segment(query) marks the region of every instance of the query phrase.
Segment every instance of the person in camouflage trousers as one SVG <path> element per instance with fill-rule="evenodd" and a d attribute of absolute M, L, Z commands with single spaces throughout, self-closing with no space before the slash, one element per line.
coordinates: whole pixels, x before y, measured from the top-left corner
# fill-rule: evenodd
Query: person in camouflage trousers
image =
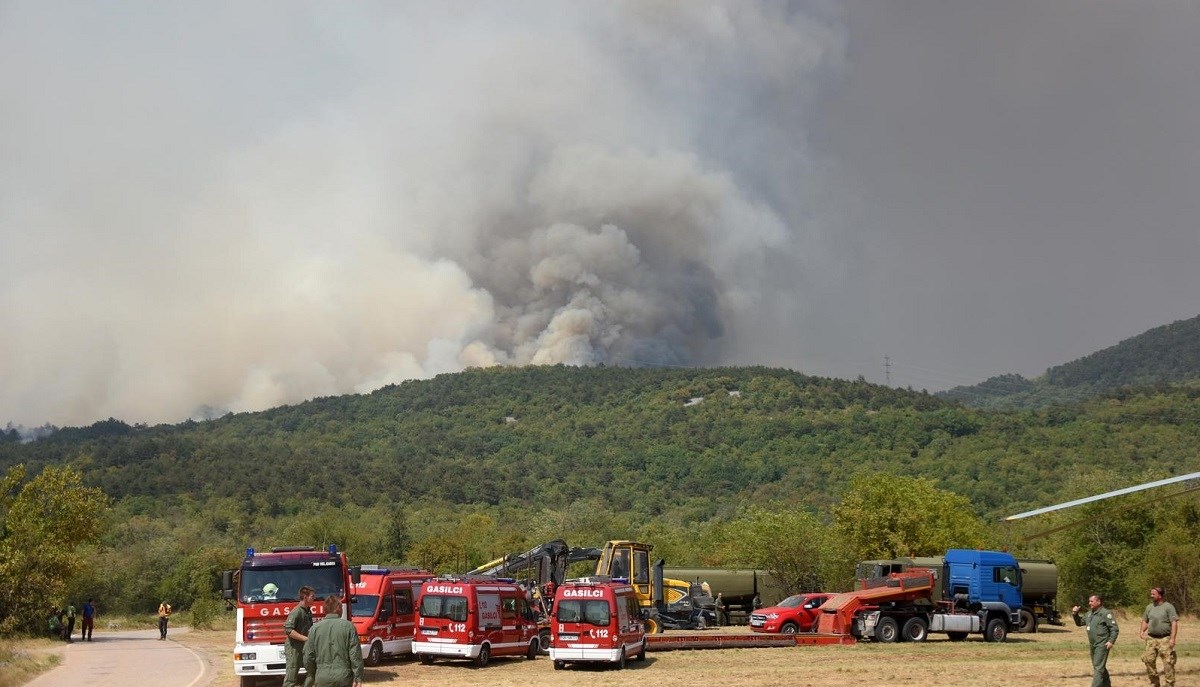
<path fill-rule="evenodd" d="M 1161 675 L 1166 687 L 1175 687 L 1176 641 L 1178 630 L 1178 615 L 1173 605 L 1164 600 L 1164 591 L 1160 586 L 1150 589 L 1151 603 L 1146 606 L 1141 625 L 1140 636 L 1147 643 L 1142 658 L 1146 666 L 1148 676 L 1152 687 L 1160 687 L 1160 677 L 1157 667 L 1158 658 L 1162 657 L 1163 667 Z"/>
<path fill-rule="evenodd" d="M 1106 666 L 1109 653 L 1116 641 L 1119 633 L 1118 624 L 1111 611 L 1103 607 L 1102 598 L 1098 595 L 1091 595 L 1088 602 L 1090 610 L 1082 619 L 1079 614 L 1080 606 L 1072 607 L 1073 620 L 1077 626 L 1086 626 L 1093 669 L 1092 687 L 1111 687 L 1111 680 Z"/>

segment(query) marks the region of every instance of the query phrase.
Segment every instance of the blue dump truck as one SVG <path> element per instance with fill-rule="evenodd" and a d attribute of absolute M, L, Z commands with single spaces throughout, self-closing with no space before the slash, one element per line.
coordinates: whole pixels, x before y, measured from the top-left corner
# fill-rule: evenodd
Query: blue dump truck
<path fill-rule="evenodd" d="M 858 590 L 833 596 L 821 609 L 818 632 L 851 635 L 857 638 L 882 642 L 924 641 L 930 632 L 944 633 L 953 641 L 965 639 L 969 634 L 982 634 L 986 641 L 1001 642 L 1020 625 L 1022 570 L 1013 555 L 1004 552 L 952 549 L 942 559 L 941 566 L 909 567 L 905 570 L 858 580 Z"/>

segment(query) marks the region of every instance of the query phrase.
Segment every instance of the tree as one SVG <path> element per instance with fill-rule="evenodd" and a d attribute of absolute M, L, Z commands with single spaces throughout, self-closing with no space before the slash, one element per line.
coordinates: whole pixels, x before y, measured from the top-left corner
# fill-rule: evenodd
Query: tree
<path fill-rule="evenodd" d="M 812 514 L 798 510 L 771 511 L 759 508 L 751 508 L 732 521 L 721 534 L 722 547 L 726 554 L 725 564 L 743 565 L 766 570 L 779 581 L 786 594 L 823 589 L 828 581 L 832 549 L 829 545 L 828 529 Z"/>
<path fill-rule="evenodd" d="M 852 480 L 840 503 L 834 507 L 834 528 L 840 542 L 859 560 L 905 556 L 942 555 L 948 548 L 978 548 L 985 543 L 985 528 L 966 497 L 936 488 L 931 480 L 878 474 L 858 476 Z"/>
<path fill-rule="evenodd" d="M 109 500 L 100 489 L 83 486 L 80 475 L 69 467 L 47 467 L 34 479 L 24 483 L 25 469 L 21 464 L 9 469 L 0 487 L 0 635 L 20 629 L 39 632 L 50 607 L 64 602 L 67 586 L 83 567 L 79 548 L 98 542 Z"/>
<path fill-rule="evenodd" d="M 401 503 L 392 508 L 385 535 L 385 553 L 394 563 L 403 563 L 412 543 L 409 531 L 405 507 Z"/>

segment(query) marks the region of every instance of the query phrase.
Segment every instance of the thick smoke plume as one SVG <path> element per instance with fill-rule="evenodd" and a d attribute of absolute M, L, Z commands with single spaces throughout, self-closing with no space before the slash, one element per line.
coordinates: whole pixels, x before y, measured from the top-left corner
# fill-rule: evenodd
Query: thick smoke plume
<path fill-rule="evenodd" d="M 113 416 L 132 422 L 178 421 L 208 408 L 254 410 L 322 395 L 369 391 L 388 383 L 476 366 L 503 364 L 694 365 L 736 361 L 751 328 L 785 341 L 797 304 L 776 292 L 780 282 L 809 279 L 824 268 L 829 247 L 819 227 L 822 176 L 805 142 L 802 122 L 813 91 L 839 66 L 845 42 L 832 19 L 776 3 L 564 3 L 398 4 L 281 4 L 87 6 L 21 2 L 0 8 L 0 290 L 5 332 L 0 338 L 0 422 L 79 424 Z"/>

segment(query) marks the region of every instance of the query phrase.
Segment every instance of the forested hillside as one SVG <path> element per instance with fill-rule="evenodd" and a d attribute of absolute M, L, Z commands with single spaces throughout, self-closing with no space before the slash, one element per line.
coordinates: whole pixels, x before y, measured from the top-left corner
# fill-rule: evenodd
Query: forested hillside
<path fill-rule="evenodd" d="M 614 536 L 651 540 L 672 564 L 759 565 L 762 551 L 745 549 L 746 531 L 783 513 L 812 528 L 834 524 L 852 479 L 887 478 L 874 486 L 878 511 L 861 505 L 846 521 L 883 518 L 894 508 L 919 514 L 934 496 L 903 506 L 886 505 L 908 477 L 962 500 L 935 518 L 976 517 L 989 534 L 962 544 L 1012 544 L 1014 532 L 997 526 L 1000 516 L 1154 478 L 1200 470 L 1200 388 L 1126 391 L 1080 405 L 1035 411 L 999 412 L 965 408 L 926 394 L 765 368 L 663 370 L 559 366 L 475 370 L 387 387 L 371 394 L 318 399 L 299 405 L 170 426 L 132 427 L 114 419 L 31 442 L 0 441 L 0 470 L 22 463 L 31 476 L 50 466 L 68 466 L 113 500 L 107 529 L 96 549 L 84 557 L 96 567 L 72 588 L 132 608 L 164 595 L 187 599 L 210 595 L 219 569 L 234 565 L 245 546 L 336 543 L 361 562 L 407 562 L 443 570 L 462 570 L 501 554 L 557 537 L 592 545 Z M 1076 540 L 1042 540 L 1027 552 L 1050 556 Z M 845 547 L 830 556 L 844 568 Z"/>
<path fill-rule="evenodd" d="M 1062 365 L 1049 368 L 1043 376 L 1030 380 L 1016 374 L 999 375 L 973 386 L 960 386 L 937 394 L 940 398 L 957 401 L 973 407 L 1005 409 L 1036 408 L 1076 402 L 1127 387 L 1188 383 L 1200 380 L 1200 316 L 1155 328 L 1105 349 Z"/>

